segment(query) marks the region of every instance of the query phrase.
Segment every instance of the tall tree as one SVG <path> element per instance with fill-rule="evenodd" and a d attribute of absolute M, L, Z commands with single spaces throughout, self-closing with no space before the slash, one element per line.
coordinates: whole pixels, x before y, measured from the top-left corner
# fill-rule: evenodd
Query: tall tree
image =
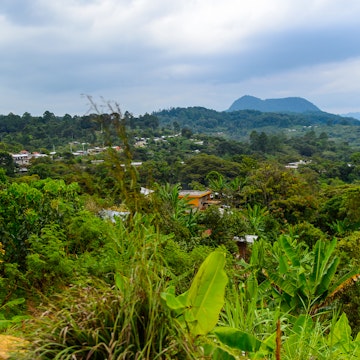
<path fill-rule="evenodd" d="M 0 151 L 0 167 L 4 169 L 6 173 L 7 176 L 14 176 L 15 166 L 15 164 L 11 154 L 8 153 L 4 151 Z"/>

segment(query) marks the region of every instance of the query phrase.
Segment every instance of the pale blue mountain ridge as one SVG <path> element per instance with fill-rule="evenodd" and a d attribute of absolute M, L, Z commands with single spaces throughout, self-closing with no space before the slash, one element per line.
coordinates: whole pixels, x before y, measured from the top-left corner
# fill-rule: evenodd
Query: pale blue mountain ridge
<path fill-rule="evenodd" d="M 263 100 L 253 96 L 245 95 L 234 102 L 227 111 L 250 110 L 255 110 L 263 112 L 292 112 L 297 113 L 312 112 L 316 112 L 321 111 L 319 108 L 307 100 L 303 98 L 299 97 L 291 97 L 275 99 L 267 99 Z"/>
<path fill-rule="evenodd" d="M 341 116 L 348 117 L 350 117 L 360 120 L 360 112 L 352 112 L 345 114 L 341 114 Z"/>

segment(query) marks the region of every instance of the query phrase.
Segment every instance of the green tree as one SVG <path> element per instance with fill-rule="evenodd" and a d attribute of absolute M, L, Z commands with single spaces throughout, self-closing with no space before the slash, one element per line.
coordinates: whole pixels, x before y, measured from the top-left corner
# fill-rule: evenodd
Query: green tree
<path fill-rule="evenodd" d="M 177 134 L 180 132 L 180 124 L 176 121 L 174 121 L 173 124 L 174 133 Z"/>
<path fill-rule="evenodd" d="M 11 154 L 8 153 L 3 151 L 0 151 L 0 167 L 4 169 L 6 173 L 7 176 L 11 176 L 12 177 L 14 176 L 15 168 L 15 164 Z"/>
<path fill-rule="evenodd" d="M 206 185 L 206 175 L 212 171 L 216 171 L 222 175 L 226 179 L 232 179 L 236 177 L 240 174 L 241 167 L 238 163 L 222 159 L 218 157 L 213 155 L 200 154 L 192 157 L 188 159 L 182 168 L 182 170 L 179 175 L 180 177 L 180 182 L 187 185 L 193 181 L 196 181 Z"/>
<path fill-rule="evenodd" d="M 226 195 L 224 194 L 226 187 L 227 189 L 227 183 L 223 175 L 221 174 L 217 171 L 210 171 L 206 176 L 206 180 L 208 181 L 208 185 L 211 190 L 217 193 L 221 196 Z"/>
<path fill-rule="evenodd" d="M 36 235 L 40 235 L 42 229 L 46 224 L 55 223 L 62 225 L 71 218 L 79 206 L 78 192 L 79 188 L 77 184 L 66 185 L 62 179 L 57 181 L 48 179 L 31 183 L 12 183 L 6 188 L 0 190 L 0 235 L 6 252 L 4 260 L 9 263 L 14 263 L 18 265 L 20 270 L 26 269 L 26 258 L 29 248 L 27 241 L 32 234 Z"/>
<path fill-rule="evenodd" d="M 74 267 L 73 262 L 66 252 L 68 243 L 63 230 L 57 224 L 49 224 L 42 228 L 39 235 L 33 233 L 27 241 L 29 251 L 26 257 L 26 268 L 27 266 L 26 278 L 29 284 L 33 287 L 45 293 L 49 292 L 49 288 L 53 288 L 66 283 L 72 278 Z"/>
<path fill-rule="evenodd" d="M 186 127 L 184 127 L 183 129 L 182 127 L 181 134 L 182 136 L 188 139 L 190 139 L 193 134 L 193 132 L 191 131 L 192 130 Z"/>
<path fill-rule="evenodd" d="M 197 220 L 198 214 L 191 206 L 186 198 L 179 198 L 179 192 L 181 188 L 179 184 L 172 185 L 168 184 L 162 185 L 156 184 L 155 197 L 155 201 L 159 201 L 155 204 L 158 214 L 158 220 L 163 230 L 167 233 L 175 232 L 177 240 L 185 241 L 190 239 L 191 235 L 196 235 L 197 231 Z"/>

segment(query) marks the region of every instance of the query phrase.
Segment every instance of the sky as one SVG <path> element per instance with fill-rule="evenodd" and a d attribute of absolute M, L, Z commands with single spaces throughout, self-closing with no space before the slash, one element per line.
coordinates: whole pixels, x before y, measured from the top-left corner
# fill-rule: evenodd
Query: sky
<path fill-rule="evenodd" d="M 0 114 L 14 113 L 20 115 L 26 112 L 36 116 L 48 111 L 60 116 L 66 114 L 81 115 L 92 112 L 89 97 L 101 108 L 110 102 L 118 104 L 122 112 L 129 111 L 136 116 L 174 107 L 200 106 L 219 111 L 227 110 L 234 101 L 244 95 L 252 95 L 262 99 L 298 96 L 307 99 L 324 111 L 336 114 L 360 112 L 360 0 L 135 0 L 0 0 Z"/>

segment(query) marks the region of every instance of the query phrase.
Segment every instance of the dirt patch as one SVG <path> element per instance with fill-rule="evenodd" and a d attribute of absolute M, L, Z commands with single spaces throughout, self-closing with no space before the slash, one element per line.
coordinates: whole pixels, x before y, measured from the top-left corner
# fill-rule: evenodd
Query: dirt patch
<path fill-rule="evenodd" d="M 0 360 L 5 360 L 9 358 L 10 354 L 15 352 L 20 349 L 26 346 L 27 342 L 23 339 L 8 335 L 0 335 Z"/>

